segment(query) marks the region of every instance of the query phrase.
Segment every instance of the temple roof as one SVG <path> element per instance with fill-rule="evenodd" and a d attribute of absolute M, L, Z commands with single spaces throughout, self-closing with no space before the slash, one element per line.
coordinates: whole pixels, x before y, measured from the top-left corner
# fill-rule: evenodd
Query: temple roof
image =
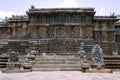
<path fill-rule="evenodd" d="M 120 20 L 115 23 L 116 26 L 120 26 Z"/>
<path fill-rule="evenodd" d="M 7 22 L 0 22 L 0 27 L 10 27 L 10 24 Z"/>
<path fill-rule="evenodd" d="M 18 16 L 19 15 L 15 16 L 14 15 L 11 17 L 9 22 L 20 21 L 29 21 L 28 16 L 25 15 L 23 16 L 20 15 Z"/>
<path fill-rule="evenodd" d="M 94 20 L 107 20 L 105 21 L 109 20 L 113 20 L 118 21 L 119 19 L 118 20 L 116 16 L 94 16 Z"/>
<path fill-rule="evenodd" d="M 27 10 L 27 14 L 34 13 L 49 13 L 62 12 L 68 12 L 66 13 L 73 12 L 79 12 L 77 13 L 82 12 L 95 12 L 94 9 L 95 8 L 37 8 L 31 7 L 31 10 L 30 8 L 28 12 Z"/>

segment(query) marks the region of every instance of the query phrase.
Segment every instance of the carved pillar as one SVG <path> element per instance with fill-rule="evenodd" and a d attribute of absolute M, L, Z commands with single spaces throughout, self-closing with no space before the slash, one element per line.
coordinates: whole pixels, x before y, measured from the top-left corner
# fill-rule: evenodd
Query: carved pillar
<path fill-rule="evenodd" d="M 15 37 L 16 33 L 16 29 L 17 23 L 11 23 L 12 27 L 12 35 L 10 36 Z"/>
<path fill-rule="evenodd" d="M 71 38 L 74 38 L 74 26 L 71 26 Z"/>
<path fill-rule="evenodd" d="M 80 38 L 83 38 L 83 29 L 81 25 L 80 28 Z"/>
<path fill-rule="evenodd" d="M 65 25 L 65 37 L 67 38 L 71 38 L 71 27 L 66 26 L 68 27 L 66 27 Z"/>

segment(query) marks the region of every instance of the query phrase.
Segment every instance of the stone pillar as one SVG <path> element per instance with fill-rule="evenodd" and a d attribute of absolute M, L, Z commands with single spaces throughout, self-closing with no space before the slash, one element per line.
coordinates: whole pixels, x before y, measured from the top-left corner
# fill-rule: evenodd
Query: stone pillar
<path fill-rule="evenodd" d="M 80 28 L 80 38 L 83 38 L 83 30 L 81 25 Z"/>

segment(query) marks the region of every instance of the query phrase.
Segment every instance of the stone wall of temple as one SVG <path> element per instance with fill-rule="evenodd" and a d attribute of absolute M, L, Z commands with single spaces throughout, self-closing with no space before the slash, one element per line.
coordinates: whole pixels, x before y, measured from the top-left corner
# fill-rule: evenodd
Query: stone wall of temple
<path fill-rule="evenodd" d="M 104 16 L 97 16 L 95 17 L 94 18 L 94 29 L 93 34 L 94 32 L 94 37 L 95 43 L 100 44 L 101 45 L 103 49 L 106 54 L 111 54 L 115 51 L 117 51 L 117 46 L 115 38 L 116 40 L 116 31 L 114 23 L 119 19 L 114 18 L 116 17 Z"/>
<path fill-rule="evenodd" d="M 116 30 L 114 24 L 118 19 L 115 18 L 117 17 L 105 16 L 94 16 L 95 13 L 94 8 L 79 8 L 61 9 L 63 8 L 57 9 L 59 8 L 51 9 L 38 9 L 34 8 L 36 9 L 29 9 L 29 11 L 27 11 L 27 15 L 29 16 L 12 16 L 12 17 L 8 23 L 10 24 L 10 27 L 0 27 L 0 39 L 9 39 L 9 41 L 14 39 L 15 40 L 28 40 L 26 41 L 30 43 L 29 48 L 38 46 L 36 48 L 44 52 L 46 51 L 47 52 L 51 51 L 56 52 L 64 51 L 67 52 L 73 51 L 77 52 L 82 42 L 85 46 L 84 47 L 90 54 L 90 50 L 94 44 L 100 44 L 102 47 L 104 52 L 110 54 L 114 51 L 118 50 L 117 49 L 116 38 Z M 38 44 L 34 46 L 33 45 L 33 44 Z"/>
<path fill-rule="evenodd" d="M 1 27 L 0 30 L 0 39 L 9 39 L 11 35 L 11 28 Z"/>
<path fill-rule="evenodd" d="M 11 20 L 10 24 L 12 27 L 12 31 L 11 38 L 21 38 L 26 36 L 28 32 L 27 29 L 28 31 L 27 23 L 25 22 L 21 22 L 23 21 L 19 22 L 21 21 L 12 22 Z"/>
<path fill-rule="evenodd" d="M 116 35 L 116 41 L 118 49 L 118 54 L 120 54 L 120 20 L 115 23 Z"/>
<path fill-rule="evenodd" d="M 0 39 L 9 39 L 12 32 L 11 25 L 10 27 L 9 23 L 5 22 L 0 22 Z"/>

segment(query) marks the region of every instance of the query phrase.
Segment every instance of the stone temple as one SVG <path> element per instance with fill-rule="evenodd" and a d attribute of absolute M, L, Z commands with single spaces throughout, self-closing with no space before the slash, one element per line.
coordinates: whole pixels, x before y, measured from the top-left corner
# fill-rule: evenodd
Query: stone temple
<path fill-rule="evenodd" d="M 25 16 L 12 16 L 9 21 L 5 22 L 0 22 L 0 54 L 2 55 L 9 54 L 11 50 L 12 51 L 16 51 L 19 52 L 19 55 L 26 55 L 29 51 L 30 49 L 34 48 L 40 52 L 38 53 L 44 53 L 49 54 L 53 53 L 57 55 L 61 54 L 76 54 L 81 46 L 83 47 L 86 52 L 88 56 L 91 56 L 91 51 L 94 44 L 99 44 L 103 50 L 103 55 L 106 56 L 110 56 L 119 55 L 120 53 L 120 23 L 117 18 L 116 16 L 95 16 L 96 11 L 92 8 L 46 8 L 40 9 L 33 6 L 31 6 L 31 8 L 27 11 Z"/>

